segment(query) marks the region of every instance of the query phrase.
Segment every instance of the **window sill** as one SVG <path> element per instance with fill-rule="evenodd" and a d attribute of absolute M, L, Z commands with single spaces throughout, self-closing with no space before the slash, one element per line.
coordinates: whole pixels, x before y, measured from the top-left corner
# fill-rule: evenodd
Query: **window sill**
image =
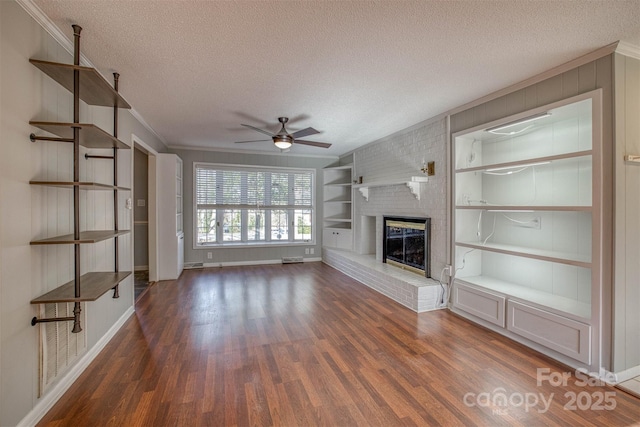
<path fill-rule="evenodd" d="M 316 245 L 315 241 L 302 241 L 292 242 L 288 241 L 284 242 L 272 242 L 268 243 L 262 242 L 227 242 L 220 244 L 199 245 L 192 248 L 195 250 L 209 250 L 214 249 L 237 248 L 268 248 L 279 247 L 312 246 Z"/>

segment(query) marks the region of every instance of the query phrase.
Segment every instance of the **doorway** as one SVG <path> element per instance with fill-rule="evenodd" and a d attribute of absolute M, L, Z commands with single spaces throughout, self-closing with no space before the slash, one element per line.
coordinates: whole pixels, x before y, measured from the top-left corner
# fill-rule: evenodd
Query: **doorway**
<path fill-rule="evenodd" d="M 157 228 L 156 219 L 157 215 L 156 198 L 156 157 L 158 153 L 133 134 L 133 160 L 132 164 L 133 188 L 132 204 L 133 232 L 134 301 L 138 300 L 157 280 L 157 256 L 156 239 Z"/>

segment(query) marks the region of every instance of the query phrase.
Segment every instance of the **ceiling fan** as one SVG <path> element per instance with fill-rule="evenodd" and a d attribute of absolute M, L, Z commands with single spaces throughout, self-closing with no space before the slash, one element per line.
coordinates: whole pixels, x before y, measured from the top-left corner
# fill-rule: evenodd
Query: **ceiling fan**
<path fill-rule="evenodd" d="M 282 127 L 278 133 L 274 134 L 268 131 L 245 124 L 241 125 L 270 136 L 275 146 L 282 150 L 285 150 L 291 147 L 294 143 L 297 144 L 306 145 L 324 148 L 328 148 L 332 145 L 330 143 L 316 142 L 297 139 L 298 138 L 312 135 L 320 133 L 320 132 L 311 127 L 306 128 L 289 134 L 284 125 L 290 120 L 286 117 L 279 117 L 278 120 L 282 125 Z M 268 140 L 253 140 L 249 141 L 238 141 L 235 143 L 246 143 L 270 141 Z"/>

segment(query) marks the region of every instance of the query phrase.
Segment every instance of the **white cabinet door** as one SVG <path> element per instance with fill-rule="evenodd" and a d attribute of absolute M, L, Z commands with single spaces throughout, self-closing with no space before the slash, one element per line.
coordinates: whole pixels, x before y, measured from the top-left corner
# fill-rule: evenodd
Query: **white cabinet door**
<path fill-rule="evenodd" d="M 454 306 L 475 316 L 497 325 L 501 327 L 505 327 L 505 297 L 471 287 L 456 282 L 454 290 Z"/>
<path fill-rule="evenodd" d="M 553 313 L 513 301 L 508 301 L 508 320 L 507 329 L 530 340 L 543 345 L 558 352 L 587 364 L 591 364 L 591 326 Z"/>
<path fill-rule="evenodd" d="M 347 250 L 351 250 L 352 246 L 352 230 L 346 229 L 337 229 L 325 228 L 323 231 L 323 246 Z"/>

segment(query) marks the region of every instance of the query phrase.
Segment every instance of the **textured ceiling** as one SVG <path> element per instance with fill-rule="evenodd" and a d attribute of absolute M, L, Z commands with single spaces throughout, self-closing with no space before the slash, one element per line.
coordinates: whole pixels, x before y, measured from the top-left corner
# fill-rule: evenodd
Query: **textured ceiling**
<path fill-rule="evenodd" d="M 238 144 L 233 141 L 260 139 L 263 135 L 239 125 L 243 123 L 277 132 L 279 115 L 293 118 L 289 132 L 311 126 L 322 132 L 304 139 L 333 143 L 330 149 L 294 145 L 290 154 L 338 155 L 412 125 L 619 40 L 640 47 L 640 0 L 576 1 L 219 1 L 33 0 L 62 31 L 72 39 L 71 23 L 83 26 L 82 51 L 104 75 L 116 70 L 121 74 L 120 91 L 168 146 L 278 151 L 271 142 Z"/>

